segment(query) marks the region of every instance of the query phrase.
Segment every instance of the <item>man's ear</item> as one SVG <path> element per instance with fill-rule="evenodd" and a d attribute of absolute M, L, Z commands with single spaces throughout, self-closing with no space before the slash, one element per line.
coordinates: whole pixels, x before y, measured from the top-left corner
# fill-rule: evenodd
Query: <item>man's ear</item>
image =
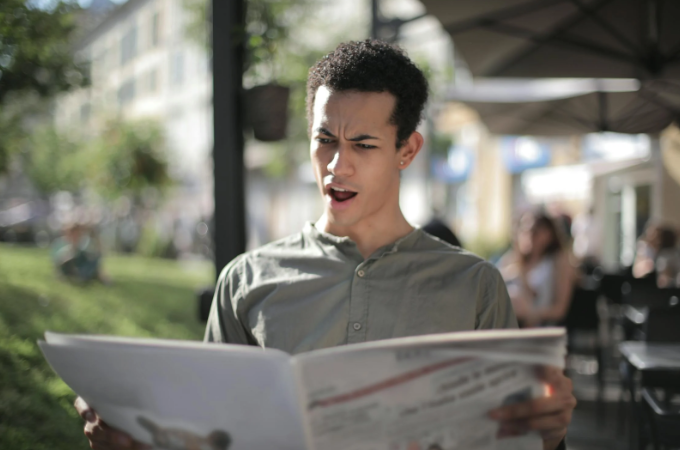
<path fill-rule="evenodd" d="M 414 131 L 404 142 L 402 146 L 398 151 L 398 159 L 397 164 L 400 169 L 404 169 L 409 166 L 421 149 L 424 143 L 424 138 L 418 131 Z"/>

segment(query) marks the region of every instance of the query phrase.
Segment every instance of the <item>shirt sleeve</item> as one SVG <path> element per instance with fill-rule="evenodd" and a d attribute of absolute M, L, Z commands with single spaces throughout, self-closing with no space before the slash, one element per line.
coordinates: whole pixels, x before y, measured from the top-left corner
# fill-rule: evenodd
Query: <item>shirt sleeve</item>
<path fill-rule="evenodd" d="M 244 256 L 239 256 L 230 262 L 223 270 L 218 278 L 204 337 L 204 342 L 228 343 L 248 345 L 252 343 L 248 338 L 248 334 L 236 311 L 237 305 L 244 295 L 243 272 Z"/>
<path fill-rule="evenodd" d="M 476 329 L 496 329 L 519 328 L 505 283 L 498 269 L 488 262 L 483 262 L 482 275 L 480 279 L 482 295 L 477 307 L 477 312 Z"/>

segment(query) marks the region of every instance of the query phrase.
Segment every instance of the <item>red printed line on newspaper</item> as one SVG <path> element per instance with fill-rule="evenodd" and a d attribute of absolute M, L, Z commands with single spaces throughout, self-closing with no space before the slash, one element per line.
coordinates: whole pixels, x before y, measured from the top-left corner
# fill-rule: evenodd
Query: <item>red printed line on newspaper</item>
<path fill-rule="evenodd" d="M 472 360 L 472 357 L 460 357 L 417 369 L 366 387 L 344 394 L 315 401 L 309 404 L 308 409 L 313 409 L 319 407 L 325 407 L 354 400 L 397 385 L 405 383 L 415 379 L 446 368 Z"/>

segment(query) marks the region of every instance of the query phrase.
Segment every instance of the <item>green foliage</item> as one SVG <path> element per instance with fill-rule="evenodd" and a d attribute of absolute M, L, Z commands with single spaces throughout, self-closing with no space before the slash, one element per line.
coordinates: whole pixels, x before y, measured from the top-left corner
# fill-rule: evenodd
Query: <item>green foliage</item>
<path fill-rule="evenodd" d="M 267 82 L 279 79 L 279 73 L 286 68 L 280 66 L 277 56 L 288 43 L 288 39 L 291 28 L 301 24 L 308 11 L 309 0 L 248 0 L 246 12 L 246 26 L 244 30 L 239 30 L 237 36 L 245 43 L 246 51 L 245 71 L 250 73 L 258 78 L 267 78 Z M 183 0 L 184 9 L 189 13 L 189 19 L 185 28 L 187 35 L 200 45 L 209 48 L 210 43 L 208 38 L 210 25 L 210 0 Z"/>
<path fill-rule="evenodd" d="M 72 406 L 75 395 L 49 368 L 36 344 L 46 330 L 74 333 L 94 333 L 133 336 L 201 340 L 204 326 L 196 318 L 195 289 L 213 282 L 212 264 L 206 263 L 189 270 L 172 261 L 136 257 L 109 256 L 104 260 L 105 268 L 115 282 L 110 287 L 97 284 L 78 286 L 59 280 L 54 274 L 47 251 L 30 248 L 12 247 L 0 243 L 0 355 L 0 448 L 16 450 L 84 450 L 89 448 L 82 430 L 82 422 Z"/>
<path fill-rule="evenodd" d="M 153 223 L 146 222 L 143 227 L 140 239 L 135 250 L 138 255 L 150 257 L 175 258 L 177 254 L 170 236 L 162 236 L 156 229 Z"/>
<path fill-rule="evenodd" d="M 30 139 L 30 149 L 24 165 L 27 174 L 40 191 L 47 194 L 59 191 L 78 191 L 83 186 L 87 172 L 86 167 L 86 160 L 89 155 L 82 140 L 75 136 L 59 133 L 52 127 L 44 127 L 37 130 Z"/>
<path fill-rule="evenodd" d="M 106 197 L 113 198 L 129 193 L 138 198 L 148 188 L 166 188 L 170 183 L 170 178 L 168 172 L 168 166 L 163 148 L 164 142 L 163 134 L 159 125 L 151 121 L 129 122 L 112 121 L 108 123 L 93 147 L 94 162 L 90 169 L 91 173 L 96 174 L 91 184 L 93 189 Z"/>
<path fill-rule="evenodd" d="M 24 117 L 27 112 L 24 100 L 32 107 L 36 105 L 35 96 L 47 98 L 59 92 L 87 84 L 87 65 L 74 62 L 71 44 L 76 28 L 76 16 L 80 9 L 75 2 L 55 1 L 48 9 L 33 7 L 27 0 L 1 0 L 0 5 L 0 137 L 0 175 L 8 170 L 10 161 L 23 147 L 29 132 L 25 130 Z"/>
<path fill-rule="evenodd" d="M 58 132 L 52 127 L 45 127 L 37 130 L 31 138 L 24 164 L 27 173 L 36 186 L 45 194 L 63 190 L 73 192 L 88 188 L 106 198 L 115 198 L 129 194 L 138 199 L 148 188 L 162 189 L 170 185 L 167 161 L 163 150 L 164 138 L 159 125 L 152 121 L 132 122 L 110 121 L 96 138 L 88 139 L 72 131 L 64 133 Z"/>
<path fill-rule="evenodd" d="M 246 71 L 256 78 L 270 78 L 266 81 L 280 80 L 287 77 L 283 73 L 291 70 L 289 66 L 279 57 L 286 47 L 290 45 L 289 37 L 291 29 L 303 23 L 308 11 L 308 0 L 291 0 L 285 1 L 263 0 L 249 0 L 247 5 L 246 24 Z"/>
<path fill-rule="evenodd" d="M 50 96 L 58 92 L 82 85 L 86 80 L 86 66 L 74 63 L 70 42 L 76 29 L 76 12 L 80 9 L 76 3 L 59 1 L 48 9 L 34 7 L 27 0 L 3 0 L 0 4 L 0 106 L 9 93 L 33 91 L 43 96 Z"/>

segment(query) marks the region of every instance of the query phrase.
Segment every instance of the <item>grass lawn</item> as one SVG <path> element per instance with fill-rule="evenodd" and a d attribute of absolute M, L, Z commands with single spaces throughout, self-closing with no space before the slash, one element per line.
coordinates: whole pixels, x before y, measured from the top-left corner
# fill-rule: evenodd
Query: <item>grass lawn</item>
<path fill-rule="evenodd" d="M 45 361 L 36 343 L 46 330 L 74 333 L 89 333 L 201 340 L 205 326 L 197 320 L 196 289 L 211 283 L 213 279 L 212 264 L 198 263 L 187 266 L 173 261 L 127 256 L 109 255 L 104 262 L 105 271 L 113 279 L 113 285 L 106 286 L 96 283 L 80 286 L 61 280 L 54 275 L 47 250 L 0 244 L 0 449 L 15 450 L 73 450 L 90 448 L 82 432 L 82 423 L 72 406 L 75 395 L 52 371 Z"/>

